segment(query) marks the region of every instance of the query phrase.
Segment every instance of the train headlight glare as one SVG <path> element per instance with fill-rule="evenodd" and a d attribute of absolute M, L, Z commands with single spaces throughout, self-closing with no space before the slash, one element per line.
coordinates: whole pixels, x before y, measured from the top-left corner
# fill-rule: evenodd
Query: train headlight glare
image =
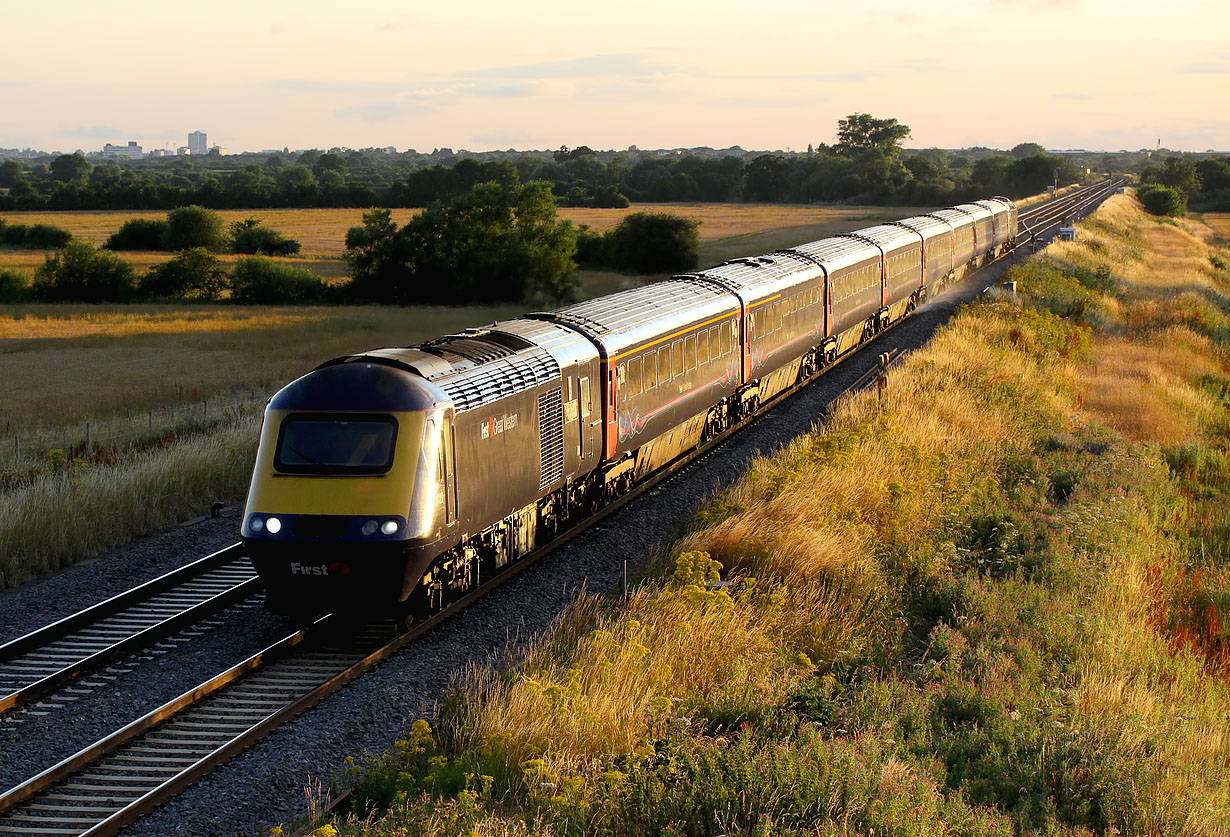
<path fill-rule="evenodd" d="M 386 520 L 381 527 L 381 531 L 386 535 L 393 535 L 399 530 L 399 522 L 395 520 Z"/>
<path fill-rule="evenodd" d="M 361 531 L 364 536 L 370 536 L 376 533 L 376 532 L 379 527 L 379 523 L 375 520 L 368 520 L 362 526 Z"/>
<path fill-rule="evenodd" d="M 249 521 L 249 529 L 253 532 L 261 532 L 265 527 L 264 520 L 257 516 L 252 516 Z"/>
<path fill-rule="evenodd" d="M 279 533 L 282 527 L 280 519 L 276 517 L 269 517 L 265 522 L 265 529 L 271 534 L 275 534 Z"/>

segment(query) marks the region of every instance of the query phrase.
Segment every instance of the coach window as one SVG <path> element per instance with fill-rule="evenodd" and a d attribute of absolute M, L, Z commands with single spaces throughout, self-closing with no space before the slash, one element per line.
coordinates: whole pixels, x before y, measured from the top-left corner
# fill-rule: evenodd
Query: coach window
<path fill-rule="evenodd" d="M 629 360 L 627 365 L 628 371 L 628 393 L 631 398 L 640 395 L 643 390 L 642 385 L 642 361 L 640 357 Z"/>
<path fill-rule="evenodd" d="M 688 335 L 684 341 L 684 368 L 686 372 L 695 369 L 697 365 L 697 361 L 696 357 L 697 353 L 696 339 L 695 335 Z"/>
<path fill-rule="evenodd" d="M 643 373 L 644 391 L 649 391 L 657 384 L 656 365 L 657 352 L 648 352 L 640 358 L 643 362 Z"/>
<path fill-rule="evenodd" d="M 698 365 L 702 366 L 708 363 L 710 359 L 709 350 L 709 330 L 701 330 L 697 336 L 697 341 Z"/>
<path fill-rule="evenodd" d="M 671 349 L 671 374 L 672 378 L 679 377 L 683 374 L 683 348 L 681 339 L 673 342 Z"/>
<path fill-rule="evenodd" d="M 658 359 L 657 363 L 659 384 L 664 384 L 670 381 L 671 377 L 670 354 L 670 350 L 669 346 L 663 346 L 658 351 Z"/>
<path fill-rule="evenodd" d="M 589 416 L 592 408 L 590 401 L 590 381 L 588 376 L 580 377 L 580 408 L 583 416 Z"/>

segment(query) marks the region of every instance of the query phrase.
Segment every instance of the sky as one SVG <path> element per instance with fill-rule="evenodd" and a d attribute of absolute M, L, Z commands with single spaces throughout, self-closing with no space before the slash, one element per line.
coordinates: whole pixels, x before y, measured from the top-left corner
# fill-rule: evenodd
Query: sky
<path fill-rule="evenodd" d="M 5 10 L 0 67 L 0 146 L 70 152 L 135 141 L 149 149 L 187 145 L 186 133 L 197 129 L 231 152 L 288 148 L 547 149 L 585 145 L 598 149 L 697 147 L 796 150 L 835 139 L 837 120 L 856 111 L 898 119 L 913 131 L 907 147 L 1010 147 L 1026 140 L 1051 148 L 1130 149 L 1230 150 L 1230 4 L 1219 0 L 936 0 L 761 0 L 757 1 L 625 0 L 619 3 L 483 0 L 425 3 L 420 0 L 212 0 L 208 3 L 60 1 L 53 4 L 14 2 Z"/>

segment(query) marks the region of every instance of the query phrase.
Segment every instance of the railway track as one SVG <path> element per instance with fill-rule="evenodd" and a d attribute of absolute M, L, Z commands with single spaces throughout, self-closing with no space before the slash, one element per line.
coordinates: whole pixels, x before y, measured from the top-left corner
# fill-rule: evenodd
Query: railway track
<path fill-rule="evenodd" d="M 0 646 L 0 715 L 15 708 L 26 706 L 76 681 L 80 676 L 164 639 L 234 603 L 257 593 L 263 586 L 238 543 Z"/>
<path fill-rule="evenodd" d="M 0 795 L 0 834 L 112 835 L 172 797 L 261 738 L 432 629 L 461 608 L 662 483 L 698 459 L 718 454 L 737 432 L 771 414 L 762 409 L 690 455 L 665 468 L 631 492 L 513 564 L 497 578 L 449 603 L 448 607 L 407 629 L 390 619 L 356 627 L 339 616 L 327 616 L 281 640 L 17 786 Z M 1104 199 L 1118 185 L 1111 180 L 1022 213 L 1022 224 L 1038 235 Z M 238 556 L 238 544 L 208 558 Z M 52 629 L 79 618 L 80 614 L 36 633 L 54 636 Z M 779 395 L 776 402 L 791 396 L 814 378 Z M 194 617 L 171 615 L 182 627 Z M 95 607 L 100 608 L 137 593 L 133 591 Z M 32 639 L 23 638 L 0 648 L 0 652 Z M 119 642 L 134 641 L 140 631 Z M 173 581 L 163 589 L 179 589 Z M 46 677 L 73 677 L 51 673 Z"/>

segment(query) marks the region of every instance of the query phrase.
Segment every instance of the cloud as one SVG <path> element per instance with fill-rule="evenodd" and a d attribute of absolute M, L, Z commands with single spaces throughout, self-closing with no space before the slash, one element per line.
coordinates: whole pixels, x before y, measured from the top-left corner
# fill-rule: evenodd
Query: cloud
<path fill-rule="evenodd" d="M 1074 8 L 1080 4 L 1080 0 L 992 0 L 992 5 L 1001 5 L 1024 6 L 1037 10 L 1066 10 Z"/>
<path fill-rule="evenodd" d="M 1189 74 L 1230 74 L 1230 62 L 1207 61 L 1205 62 L 1197 62 L 1185 64 L 1178 67 L 1178 72 Z"/>
<path fill-rule="evenodd" d="M 187 131 L 173 130 L 150 131 L 115 128 L 107 125 L 93 125 L 72 129 L 67 129 L 56 132 L 62 136 L 67 137 L 89 139 L 98 139 L 114 142 L 135 139 L 142 141 L 159 140 L 168 140 L 186 142 Z"/>
<path fill-rule="evenodd" d="M 402 100 L 372 102 L 336 110 L 332 114 L 338 118 L 349 119 L 359 119 L 370 122 L 388 122 L 410 116 L 437 113 L 437 108 L 423 102 Z"/>
<path fill-rule="evenodd" d="M 1093 97 L 1087 94 L 1076 92 L 1053 93 L 1050 98 L 1064 100 L 1075 100 L 1080 101 L 1093 99 Z"/>
<path fill-rule="evenodd" d="M 361 96 L 365 95 L 386 96 L 406 91 L 414 86 L 409 82 L 398 82 L 351 80 L 295 79 L 277 79 L 264 82 L 264 86 L 282 92 L 307 95 L 333 94 L 348 96 Z"/>
<path fill-rule="evenodd" d="M 457 74 L 463 78 L 565 79 L 574 78 L 589 78 L 601 76 L 617 76 L 624 77 L 672 72 L 675 68 L 658 63 L 645 53 L 618 53 L 542 62 L 524 65 L 490 67 L 467 71 Z"/>

